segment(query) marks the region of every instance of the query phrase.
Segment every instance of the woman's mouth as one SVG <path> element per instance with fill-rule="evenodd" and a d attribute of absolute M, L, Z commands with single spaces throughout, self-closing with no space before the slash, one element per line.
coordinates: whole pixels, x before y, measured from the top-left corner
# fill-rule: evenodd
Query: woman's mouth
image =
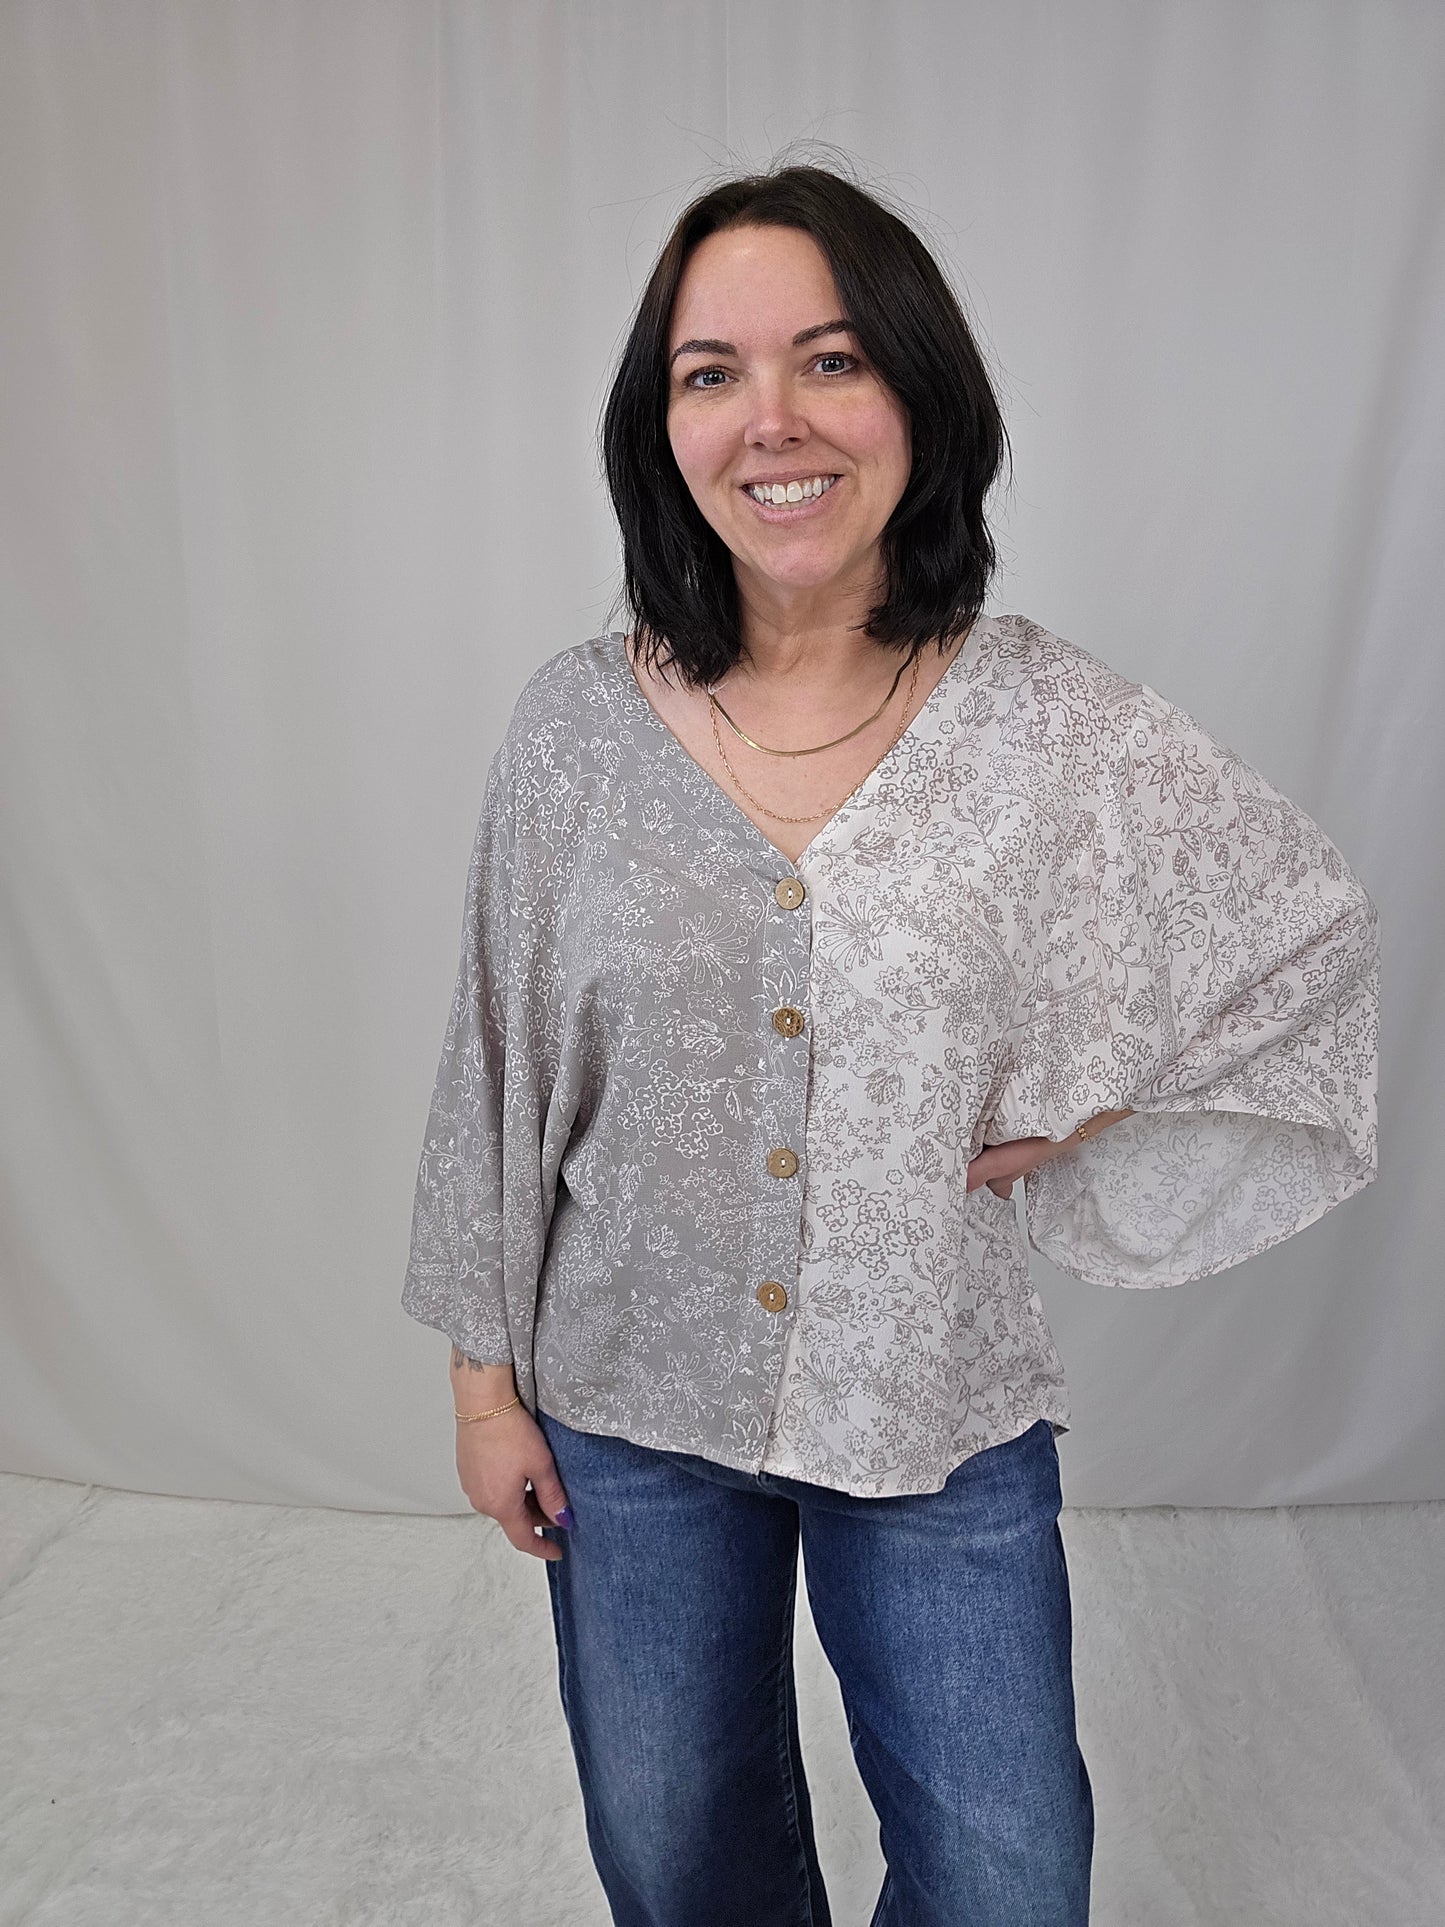
<path fill-rule="evenodd" d="M 830 494 L 841 476 L 825 473 L 813 477 L 775 484 L 757 483 L 744 486 L 741 492 L 748 498 L 762 518 L 768 521 L 789 522 L 817 513 L 825 497 Z"/>

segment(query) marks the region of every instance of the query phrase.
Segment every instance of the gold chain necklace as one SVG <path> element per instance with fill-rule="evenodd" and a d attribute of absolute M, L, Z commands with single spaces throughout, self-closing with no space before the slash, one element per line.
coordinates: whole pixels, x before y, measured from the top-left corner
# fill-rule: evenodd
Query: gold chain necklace
<path fill-rule="evenodd" d="M 717 702 L 710 685 L 708 690 L 713 733 L 720 759 L 740 791 L 745 797 L 767 816 L 774 820 L 790 823 L 804 823 L 817 821 L 836 813 L 866 778 L 866 773 L 840 802 L 829 809 L 802 816 L 789 816 L 773 811 L 763 804 L 744 785 L 727 757 L 717 725 L 717 713 L 721 707 Z M 912 675 L 902 714 L 898 728 L 884 755 L 888 755 L 900 739 L 907 721 L 916 685 L 921 654 L 921 650 L 914 657 Z M 901 675 L 903 665 L 900 664 L 899 672 L 895 677 L 893 686 L 884 702 L 867 722 L 874 720 L 891 697 Z M 786 754 L 814 753 L 810 751 L 770 751 L 765 753 Z M 854 729 L 849 735 L 835 740 L 842 742 L 859 732 Z M 742 737 L 742 732 L 728 719 L 731 727 Z M 750 738 L 743 736 L 742 740 L 751 742 Z M 828 744 L 820 746 L 824 748 L 834 746 Z M 764 746 L 753 744 L 757 749 Z M 866 723 L 858 726 L 861 728 L 866 727 Z"/>
<path fill-rule="evenodd" d="M 798 749 L 776 749 L 761 745 L 741 731 L 715 696 L 715 684 L 705 685 L 710 701 L 739 738 L 754 748 L 770 755 L 792 757 L 816 753 L 839 745 L 857 735 L 881 715 L 894 695 L 906 662 L 900 664 L 889 690 L 874 712 L 847 734 L 825 744 Z"/>

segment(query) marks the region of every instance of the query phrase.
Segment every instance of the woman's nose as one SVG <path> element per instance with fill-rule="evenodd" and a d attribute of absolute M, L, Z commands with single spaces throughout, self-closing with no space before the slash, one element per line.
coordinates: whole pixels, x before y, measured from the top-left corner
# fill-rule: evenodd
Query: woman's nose
<path fill-rule="evenodd" d="M 780 390 L 758 391 L 747 427 L 747 439 L 750 445 L 772 448 L 778 448 L 806 440 L 809 432 L 805 417 L 793 404 L 786 391 Z"/>

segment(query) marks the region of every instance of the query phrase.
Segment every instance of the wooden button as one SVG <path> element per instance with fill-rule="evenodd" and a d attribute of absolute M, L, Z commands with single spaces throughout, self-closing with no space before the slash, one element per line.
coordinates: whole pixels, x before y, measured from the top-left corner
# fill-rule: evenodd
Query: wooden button
<path fill-rule="evenodd" d="M 766 1280 L 758 1287 L 756 1295 L 759 1302 L 767 1309 L 774 1312 L 784 1309 L 788 1303 L 786 1290 L 778 1281 Z"/>
<path fill-rule="evenodd" d="M 790 875 L 779 880 L 775 885 L 773 894 L 779 906 L 786 909 L 795 909 L 803 902 L 806 892 L 801 880 Z"/>
<path fill-rule="evenodd" d="M 784 1005 L 773 1012 L 772 1021 L 776 1030 L 785 1037 L 796 1037 L 804 1028 L 804 1014 L 799 1008 Z"/>
<path fill-rule="evenodd" d="M 767 1165 L 770 1174 L 778 1178 L 788 1178 L 794 1175 L 798 1168 L 798 1157 L 789 1147 L 778 1147 L 768 1152 Z"/>

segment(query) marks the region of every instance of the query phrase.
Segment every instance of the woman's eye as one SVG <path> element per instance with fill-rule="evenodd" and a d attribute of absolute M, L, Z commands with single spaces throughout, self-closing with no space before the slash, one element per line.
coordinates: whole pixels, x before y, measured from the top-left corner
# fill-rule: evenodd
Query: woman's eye
<path fill-rule="evenodd" d="M 722 385 L 729 379 L 728 371 L 713 365 L 693 371 L 683 378 L 683 387 L 698 390 L 710 390 Z M 857 366 L 857 357 L 842 351 L 828 351 L 813 358 L 816 363 L 845 363 L 849 366 L 820 370 L 828 378 L 836 378 L 849 373 Z M 721 379 L 715 382 L 707 378 L 716 376 Z"/>

